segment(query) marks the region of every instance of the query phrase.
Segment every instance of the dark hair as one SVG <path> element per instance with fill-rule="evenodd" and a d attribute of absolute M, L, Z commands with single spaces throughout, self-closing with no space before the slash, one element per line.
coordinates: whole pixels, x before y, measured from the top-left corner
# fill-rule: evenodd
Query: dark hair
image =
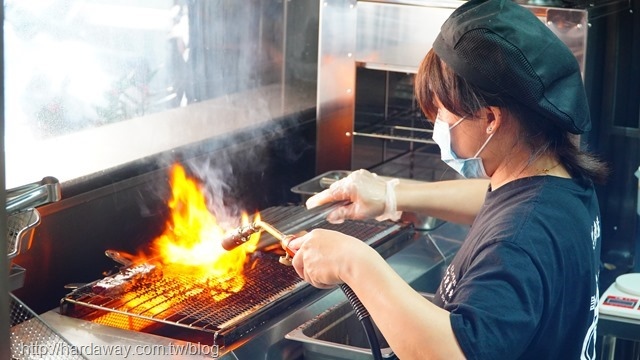
<path fill-rule="evenodd" d="M 530 163 L 545 153 L 556 156 L 570 173 L 572 177 L 582 182 L 587 182 L 591 180 L 597 183 L 605 183 L 608 173 L 607 166 L 593 155 L 580 149 L 578 137 L 560 128 L 551 121 L 526 121 L 542 117 L 538 114 L 519 104 L 517 100 L 504 93 L 490 93 L 475 86 L 452 71 L 438 56 L 434 51 L 430 50 L 421 63 L 415 79 L 414 88 L 417 101 L 421 109 L 428 119 L 434 121 L 438 110 L 437 100 L 449 111 L 459 116 L 471 117 L 483 108 L 490 106 L 500 107 L 510 118 L 519 123 L 520 129 L 519 140 L 525 142 L 530 151 Z"/>

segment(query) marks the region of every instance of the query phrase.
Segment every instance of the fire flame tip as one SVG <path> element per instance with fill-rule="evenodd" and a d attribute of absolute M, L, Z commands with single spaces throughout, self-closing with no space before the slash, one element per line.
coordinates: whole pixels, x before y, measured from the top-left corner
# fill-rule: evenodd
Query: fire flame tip
<path fill-rule="evenodd" d="M 172 196 L 167 202 L 170 212 L 170 217 L 166 222 L 166 227 L 163 233 L 153 240 L 146 253 L 141 252 L 133 257 L 135 261 L 149 263 L 164 268 L 178 269 L 185 272 L 201 274 L 202 278 L 216 278 L 221 280 L 240 277 L 250 258 L 249 254 L 256 250 L 259 238 L 258 234 L 251 237 L 246 246 L 239 247 L 230 251 L 225 251 L 221 245 L 223 238 L 236 229 L 224 229 L 208 208 L 206 199 L 201 187 L 195 179 L 189 177 L 182 167 L 176 164 L 172 167 L 171 180 L 171 192 Z M 250 224 L 250 217 L 247 212 L 243 211 L 239 219 L 242 225 Z M 253 214 L 254 221 L 260 218 L 259 212 Z"/>

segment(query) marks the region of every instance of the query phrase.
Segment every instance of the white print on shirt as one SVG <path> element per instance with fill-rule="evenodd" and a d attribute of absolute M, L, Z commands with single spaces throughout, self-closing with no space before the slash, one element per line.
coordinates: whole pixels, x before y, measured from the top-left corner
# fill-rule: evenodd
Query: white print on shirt
<path fill-rule="evenodd" d="M 597 240 L 600 238 L 600 224 L 599 217 L 596 217 L 591 232 L 592 245 L 594 250 L 596 249 Z"/>
<path fill-rule="evenodd" d="M 592 323 L 588 329 L 584 339 L 582 349 L 581 356 L 581 360 L 592 360 L 596 359 L 595 347 L 596 341 L 596 331 L 597 327 L 599 310 L 598 311 L 599 301 L 599 291 L 596 285 L 596 294 L 591 297 L 591 301 L 590 310 L 593 315 L 593 319 Z M 596 284 L 598 283 L 598 275 L 595 276 Z"/>
<path fill-rule="evenodd" d="M 596 358 L 595 352 L 596 332 L 599 310 L 598 312 L 599 300 L 599 290 L 597 285 L 595 295 L 591 296 L 590 303 L 590 310 L 593 315 L 593 321 L 586 334 L 583 343 L 581 355 L 581 360 L 592 360 Z M 591 238 L 594 251 L 600 238 L 600 224 L 599 217 L 596 217 L 591 232 Z M 595 284 L 598 284 L 598 271 L 595 277 Z"/>
<path fill-rule="evenodd" d="M 444 276 L 442 281 L 440 285 L 440 291 L 441 299 L 445 305 L 451 300 L 453 293 L 457 283 L 457 280 L 455 272 L 455 266 L 451 263 L 447 268 Z"/>

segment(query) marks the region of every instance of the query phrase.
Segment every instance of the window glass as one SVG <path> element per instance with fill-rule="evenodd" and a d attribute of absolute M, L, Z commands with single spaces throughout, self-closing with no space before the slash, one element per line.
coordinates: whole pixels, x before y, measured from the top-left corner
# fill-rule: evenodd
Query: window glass
<path fill-rule="evenodd" d="M 285 106 L 297 101 L 284 101 L 285 51 L 299 57 L 296 51 L 287 50 L 284 41 L 286 28 L 284 18 L 286 2 L 278 1 L 194 0 L 7 0 L 5 4 L 4 40 L 5 70 L 5 145 L 7 189 L 34 181 L 46 176 L 54 176 L 63 182 L 213 136 L 220 131 L 233 130 L 243 122 L 228 113 L 231 108 L 247 108 L 247 102 L 235 99 L 250 99 L 255 118 L 281 116 Z M 308 64 L 295 63 L 296 74 L 303 68 L 315 69 L 315 60 Z M 299 74 L 299 78 L 315 79 L 314 72 Z M 313 33 L 308 33 L 310 47 L 317 43 Z M 299 13 L 290 15 L 295 26 Z M 275 111 L 272 102 L 280 106 Z"/>

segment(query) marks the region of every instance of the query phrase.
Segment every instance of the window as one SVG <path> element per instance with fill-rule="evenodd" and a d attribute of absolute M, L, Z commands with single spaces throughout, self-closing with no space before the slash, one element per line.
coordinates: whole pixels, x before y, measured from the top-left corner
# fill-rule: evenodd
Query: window
<path fill-rule="evenodd" d="M 5 5 L 5 149 L 7 189 L 32 182 L 46 176 L 55 176 L 62 182 L 89 175 L 187 144 L 201 141 L 258 121 L 263 121 L 315 104 L 315 74 L 294 74 L 305 68 L 315 70 L 316 59 L 307 67 L 296 65 L 286 74 L 287 58 L 296 59 L 295 49 L 284 56 L 286 28 L 283 24 L 287 2 L 273 1 L 101 0 L 8 0 Z M 291 23 L 300 22 L 300 14 L 290 10 Z M 290 88 L 294 82 L 304 84 L 305 92 Z M 289 80 L 295 76 L 313 80 L 305 82 Z M 310 32 L 311 45 L 318 43 Z"/>

